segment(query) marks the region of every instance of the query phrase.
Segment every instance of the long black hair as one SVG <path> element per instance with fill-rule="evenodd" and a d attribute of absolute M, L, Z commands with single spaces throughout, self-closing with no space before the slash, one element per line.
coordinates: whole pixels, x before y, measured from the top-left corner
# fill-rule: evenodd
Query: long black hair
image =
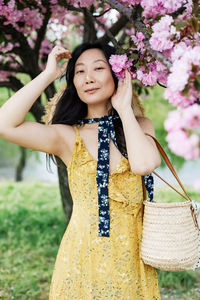
<path fill-rule="evenodd" d="M 69 61 L 66 72 L 66 81 L 67 85 L 56 106 L 51 122 L 53 124 L 66 124 L 71 125 L 76 124 L 78 120 L 84 119 L 87 115 L 88 111 L 88 106 L 79 97 L 73 82 L 74 76 L 75 65 L 77 60 L 82 53 L 87 50 L 96 48 L 101 50 L 105 56 L 105 57 L 109 64 L 109 59 L 111 55 L 116 53 L 116 49 L 110 45 L 97 42 L 95 43 L 84 43 L 76 47 L 71 54 L 72 57 Z M 114 122 L 115 129 L 117 142 L 119 149 L 122 152 L 127 153 L 124 134 L 122 124 L 120 119 L 116 119 Z M 111 68 L 110 68 L 113 78 L 116 89 L 118 85 L 118 80 Z M 117 111 L 113 107 L 109 110 L 108 115 L 118 115 Z M 47 161 L 50 158 L 55 162 L 53 154 L 47 154 Z"/>

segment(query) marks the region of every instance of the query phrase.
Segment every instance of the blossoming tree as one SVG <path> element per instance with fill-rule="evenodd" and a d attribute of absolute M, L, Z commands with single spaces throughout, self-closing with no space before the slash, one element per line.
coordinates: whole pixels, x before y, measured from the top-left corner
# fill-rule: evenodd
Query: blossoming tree
<path fill-rule="evenodd" d="M 167 131 L 167 139 L 169 147 L 174 153 L 187 159 L 198 159 L 200 155 L 200 22 L 200 0 L 157 0 L 153 1 L 145 0 L 106 0 L 102 1 L 94 0 L 38 0 L 17 0 L 0 0 L 0 87 L 8 87 L 15 91 L 22 87 L 23 83 L 17 78 L 15 74 L 24 73 L 29 74 L 30 78 L 37 76 L 43 68 L 48 55 L 54 44 L 60 44 L 67 48 L 71 49 L 73 41 L 70 37 L 74 36 L 80 41 L 94 41 L 99 40 L 112 43 L 117 49 L 117 55 L 113 55 L 110 59 L 111 65 L 119 80 L 123 79 L 125 69 L 128 68 L 134 81 L 140 86 L 153 86 L 158 83 L 166 88 L 164 96 L 175 108 L 168 116 L 164 124 Z M 69 216 L 71 204 L 65 200 L 70 197 L 66 193 L 66 171 L 62 166 L 59 170 L 59 179 L 65 211 Z M 40 121 L 44 110 L 40 97 L 30 110 L 38 122 Z M 52 83 L 44 92 L 49 100 L 55 94 L 55 87 Z"/>

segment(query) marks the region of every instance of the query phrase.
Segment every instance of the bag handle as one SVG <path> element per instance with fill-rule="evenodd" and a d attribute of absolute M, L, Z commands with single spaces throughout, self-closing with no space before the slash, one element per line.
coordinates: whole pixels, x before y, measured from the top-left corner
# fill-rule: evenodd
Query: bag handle
<path fill-rule="evenodd" d="M 183 191 L 187 197 L 186 197 L 176 189 L 167 182 L 158 174 L 154 171 L 153 172 L 154 174 L 162 180 L 174 190 L 185 199 L 190 202 L 192 202 L 192 201 L 188 194 L 184 188 L 178 176 L 169 159 L 162 146 L 161 145 L 157 140 L 157 139 L 149 134 L 145 133 L 145 135 L 152 137 L 155 142 L 158 149 L 165 162 L 172 173 L 181 187 Z"/>

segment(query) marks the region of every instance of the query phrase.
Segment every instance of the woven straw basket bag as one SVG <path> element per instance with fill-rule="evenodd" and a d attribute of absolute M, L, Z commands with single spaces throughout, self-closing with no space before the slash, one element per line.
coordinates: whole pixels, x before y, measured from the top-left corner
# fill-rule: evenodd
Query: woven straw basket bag
<path fill-rule="evenodd" d="M 178 177 L 167 156 L 162 147 L 156 139 L 150 135 L 153 138 L 165 162 L 180 185 L 186 196 L 183 195 L 164 180 L 156 172 L 152 172 L 166 183 L 186 200 L 185 202 L 165 203 L 160 203 L 144 201 L 143 230 L 142 234 L 141 257 L 145 264 L 147 264 L 162 270 L 173 271 L 181 271 L 191 269 L 198 259 L 198 226 L 192 205 L 192 201 L 185 190 Z M 144 195 L 146 199 L 146 192 L 144 187 Z"/>

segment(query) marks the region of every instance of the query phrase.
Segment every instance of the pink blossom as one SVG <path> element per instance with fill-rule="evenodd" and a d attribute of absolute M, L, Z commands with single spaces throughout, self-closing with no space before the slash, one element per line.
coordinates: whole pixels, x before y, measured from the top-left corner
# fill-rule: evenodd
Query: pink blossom
<path fill-rule="evenodd" d="M 171 58 L 172 62 L 176 61 L 177 60 L 181 59 L 181 58 L 184 54 L 187 51 L 192 47 L 189 47 L 185 44 L 187 43 L 185 43 L 181 41 L 182 42 L 180 42 L 175 45 L 171 54 Z"/>
<path fill-rule="evenodd" d="M 136 72 L 137 76 L 137 79 L 141 81 L 144 85 L 148 85 L 151 86 L 155 85 L 157 81 L 159 76 L 159 71 L 158 73 L 157 67 L 158 65 L 158 69 L 162 66 L 156 63 L 158 62 L 151 62 L 153 63 L 148 63 L 146 64 L 146 68 L 143 66 L 139 67 Z"/>
<path fill-rule="evenodd" d="M 194 103 L 193 102 L 191 99 L 190 99 L 182 95 L 182 93 L 177 91 L 175 92 L 173 91 L 169 88 L 167 88 L 164 93 L 164 98 L 170 100 L 168 101 L 174 105 L 174 106 L 178 106 L 182 108 L 185 108 Z"/>
<path fill-rule="evenodd" d="M 46 37 L 42 42 L 41 48 L 40 51 L 40 55 L 47 54 L 49 54 L 53 47 L 53 46 Z"/>
<path fill-rule="evenodd" d="M 186 159 L 190 160 L 197 159 L 199 156 L 199 136 L 195 134 L 193 134 L 190 136 L 188 136 L 188 134 L 182 130 L 177 130 L 179 131 L 173 131 L 168 134 L 166 138 L 169 148 L 176 154 L 185 158 Z"/>
<path fill-rule="evenodd" d="M 200 151 L 199 146 L 200 138 L 198 134 L 192 129 L 200 125 L 200 108 L 197 104 L 182 110 L 181 109 L 169 112 L 168 116 L 164 123 L 164 127 L 168 132 L 166 139 L 168 143 L 169 148 L 176 154 L 185 158 L 186 159 L 197 159 L 200 155 Z"/>
<path fill-rule="evenodd" d="M 143 16 L 146 18 L 154 18 L 157 16 L 159 16 L 169 14 L 178 10 L 181 6 L 185 6 L 188 14 L 191 9 L 192 5 L 192 0 L 187 1 L 187 2 L 183 0 L 178 0 L 174 1 L 170 0 L 141 0 L 141 3 L 140 3 L 144 10 L 143 12 Z"/>
<path fill-rule="evenodd" d="M 196 104 L 190 106 L 186 109 L 184 109 L 182 115 L 183 115 L 183 119 L 185 124 L 185 126 L 190 127 L 200 127 L 200 106 Z"/>
<path fill-rule="evenodd" d="M 142 33 L 142 35 L 137 33 L 135 36 L 135 34 L 131 35 L 131 38 L 134 43 L 137 47 L 137 50 L 142 54 L 145 52 L 146 48 L 143 42 L 144 37 Z"/>
<path fill-rule="evenodd" d="M 18 10 L 16 4 L 15 0 L 12 0 L 8 2 L 8 4 L 1 7 L 1 14 L 4 18 L 5 16 L 6 21 L 4 21 L 4 25 L 7 25 L 12 24 L 18 31 L 26 34 L 31 32 L 32 31 L 41 27 L 43 20 L 44 16 L 39 12 L 39 9 L 35 9 L 25 8 L 21 10 Z M 25 26 L 20 26 L 18 25 L 19 21 L 20 23 L 24 23 L 27 25 Z"/>
<path fill-rule="evenodd" d="M 170 89 L 175 92 L 180 91 L 182 91 L 187 83 L 189 78 L 191 74 L 191 65 L 188 64 L 186 60 L 185 61 L 181 60 L 176 60 L 173 65 L 171 69 L 170 68 L 171 73 L 168 77 L 167 84 Z"/>
<path fill-rule="evenodd" d="M 111 55 L 109 59 L 109 62 L 111 65 L 113 72 L 115 72 L 116 75 L 119 80 L 123 79 L 125 74 L 124 71 L 131 66 L 131 63 L 126 54 L 122 54 L 124 55 Z"/>
<path fill-rule="evenodd" d="M 192 103 L 196 101 L 194 100 L 200 97 L 200 96 L 199 92 L 193 84 L 195 76 L 199 74 L 200 74 L 200 46 L 191 47 L 187 47 L 187 51 L 183 52 L 184 51 L 180 48 L 184 45 L 180 44 L 179 45 L 175 50 L 175 51 L 173 55 L 173 60 L 174 58 L 173 64 L 170 70 L 171 72 L 169 76 L 168 75 L 167 85 L 171 92 L 177 94 L 177 92 L 179 92 L 183 91 L 187 83 L 191 84 L 190 85 L 190 89 L 187 97 Z M 184 100 L 184 105 L 181 107 L 185 107 L 186 102 Z M 196 70 L 192 68 L 194 67 L 192 66 L 196 66 Z M 186 47 L 182 48 L 186 49 Z"/>
<path fill-rule="evenodd" d="M 167 119 L 164 122 L 164 127 L 170 134 L 170 132 L 180 130 L 184 128 L 184 123 L 180 113 L 178 110 L 174 110 L 170 112 L 169 111 Z"/>
<path fill-rule="evenodd" d="M 3 81 L 7 81 L 8 80 L 8 76 L 11 75 L 10 72 L 5 71 L 1 71 L 0 74 L 0 82 Z"/>
<path fill-rule="evenodd" d="M 130 36 L 135 34 L 135 28 L 133 27 L 129 29 L 126 28 L 125 31 L 125 33 Z"/>
<path fill-rule="evenodd" d="M 145 37 L 143 33 L 141 32 L 137 32 L 136 37 L 137 37 L 139 41 L 144 41 L 142 40 L 146 38 Z"/>
<path fill-rule="evenodd" d="M 170 49 L 173 47 L 174 43 L 171 39 L 171 36 L 177 34 L 176 29 L 175 27 L 171 25 L 174 20 L 173 19 L 171 16 L 165 15 L 167 16 L 162 17 L 159 22 L 156 23 L 152 26 L 153 32 L 149 41 L 152 48 L 153 49 L 157 51 L 161 51 L 162 52 L 164 50 Z"/>
<path fill-rule="evenodd" d="M 146 70 L 144 66 L 138 68 L 136 74 L 137 72 L 137 79 L 141 81 L 143 84 L 147 86 L 147 85 L 151 86 L 155 85 L 155 84 L 157 81 L 157 72 L 155 70 L 151 71 L 150 70 Z"/>

